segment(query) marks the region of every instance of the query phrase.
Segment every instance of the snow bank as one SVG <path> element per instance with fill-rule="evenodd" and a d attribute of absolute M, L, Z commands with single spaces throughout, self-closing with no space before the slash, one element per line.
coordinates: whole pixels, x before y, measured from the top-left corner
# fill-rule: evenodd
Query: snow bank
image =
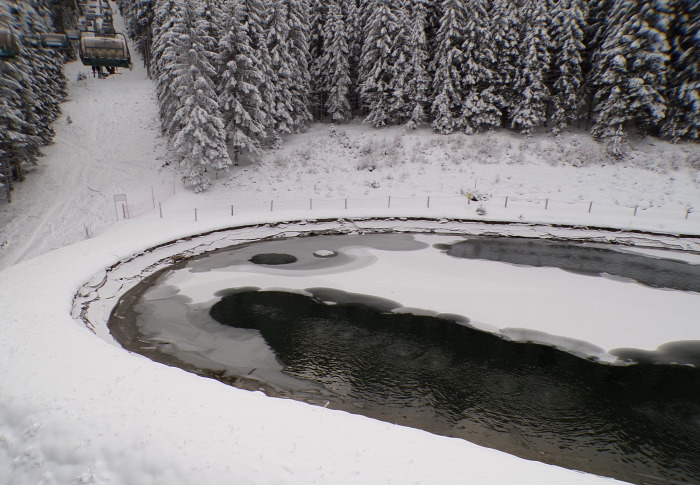
<path fill-rule="evenodd" d="M 159 483 L 244 483 L 248 484 L 325 483 L 361 484 L 384 483 L 464 483 L 465 476 L 475 483 L 589 484 L 615 481 L 524 460 L 461 441 L 288 400 L 267 398 L 261 393 L 243 391 L 132 355 L 92 333 L 82 322 L 71 317 L 72 298 L 86 281 L 99 282 L 105 273 L 100 271 L 145 249 L 193 232 L 193 226 L 158 225 L 142 220 L 121 223 L 96 238 L 81 242 L 6 269 L 0 282 L 4 320 L 0 342 L 0 364 L 5 371 L 0 386 L 0 474 L 16 485 L 43 483 L 103 483 L 136 485 Z M 246 228 L 238 239 L 269 235 L 270 226 Z M 216 246 L 217 235 L 211 235 L 209 241 L 183 242 L 177 248 Z M 156 259 L 173 247 L 153 252 Z M 271 230 L 284 233 L 283 226 Z"/>

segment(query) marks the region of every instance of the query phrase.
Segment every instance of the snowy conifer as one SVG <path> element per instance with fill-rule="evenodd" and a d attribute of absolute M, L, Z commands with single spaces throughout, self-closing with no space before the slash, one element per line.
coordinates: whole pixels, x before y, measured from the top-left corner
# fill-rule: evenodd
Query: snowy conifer
<path fill-rule="evenodd" d="M 311 121 L 312 117 L 309 109 L 310 81 L 309 65 L 310 61 L 309 44 L 309 31 L 308 22 L 309 8 L 307 0 L 282 0 L 286 5 L 288 31 L 287 48 L 290 58 L 289 68 L 291 74 L 288 83 L 288 88 L 291 95 L 289 102 L 291 109 L 292 131 L 296 132 Z"/>
<path fill-rule="evenodd" d="M 154 19 L 154 36 L 151 66 L 151 74 L 156 82 L 156 91 L 159 101 L 159 107 L 162 129 L 167 135 L 172 136 L 170 129 L 172 120 L 182 104 L 182 100 L 171 88 L 179 68 L 180 57 L 187 47 L 185 43 L 189 38 L 186 28 L 186 18 L 183 0 L 156 0 L 156 9 Z"/>
<path fill-rule="evenodd" d="M 272 83 L 273 76 L 272 69 L 272 59 L 268 48 L 267 39 L 266 8 L 268 7 L 267 3 L 260 0 L 242 0 L 241 4 L 243 24 L 251 43 L 253 54 L 250 59 L 255 63 L 255 69 L 260 75 L 257 86 L 262 104 L 261 109 L 266 113 L 265 122 L 266 138 L 276 145 L 280 142 L 279 135 L 276 131 L 276 127 L 278 115 L 275 111 L 275 102 L 274 93 L 275 87 Z"/>
<path fill-rule="evenodd" d="M 327 2 L 324 0 L 310 0 L 309 5 L 309 32 L 310 80 L 310 104 L 315 117 L 320 118 L 324 115 L 325 97 L 327 93 L 324 90 L 323 71 L 320 66 L 319 62 L 323 54 L 323 33 L 327 7 Z"/>
<path fill-rule="evenodd" d="M 175 63 L 170 66 L 173 75 L 171 89 L 181 101 L 181 106 L 169 121 L 168 132 L 172 134 L 172 143 L 180 165 L 186 169 L 183 179 L 187 184 L 191 184 L 196 193 L 205 189 L 212 183 L 207 174 L 208 169 L 225 169 L 231 164 L 226 145 L 226 134 L 213 79 L 217 74 L 210 62 L 211 53 L 206 51 L 205 43 L 198 37 L 196 19 L 201 18 L 203 11 L 195 6 L 192 0 L 183 0 L 183 34 L 179 36 L 179 53 Z"/>
<path fill-rule="evenodd" d="M 669 46 L 666 35 L 668 20 L 666 3 L 662 0 L 640 3 L 630 0 L 617 0 L 613 7 L 611 21 L 603 43 L 595 58 L 593 81 L 596 88 L 593 135 L 610 141 L 612 154 L 619 157 L 622 153 L 617 149 L 621 144 L 627 123 L 635 121 L 638 127 L 648 131 L 652 125 L 660 122 L 666 116 L 666 101 L 663 95 L 666 85 Z"/>
<path fill-rule="evenodd" d="M 350 56 L 347 31 L 341 6 L 337 0 L 329 0 L 327 4 L 327 14 L 324 24 L 322 54 L 317 63 L 317 71 L 322 81 L 320 87 L 325 103 L 325 112 L 330 115 L 334 123 L 347 122 L 351 116 L 351 109 L 349 96 L 350 92 Z"/>
<path fill-rule="evenodd" d="M 517 103 L 512 114 L 511 127 L 521 130 L 525 134 L 530 134 L 534 128 L 546 120 L 546 103 L 549 93 L 546 80 L 550 62 L 550 55 L 551 41 L 547 29 L 548 18 L 544 2 L 532 0 L 528 5 L 527 29 L 524 36 L 521 48 L 521 68 L 516 79 L 515 88 Z"/>
<path fill-rule="evenodd" d="M 219 95 L 219 103 L 229 143 L 234 150 L 234 163 L 238 166 L 238 158 L 244 150 L 259 154 L 261 143 L 265 137 L 265 128 L 268 123 L 263 103 L 258 87 L 263 77 L 255 58 L 255 53 L 243 19 L 243 12 L 240 0 L 228 0 L 223 6 L 222 12 L 223 16 L 222 21 L 223 35 L 219 42 L 220 74 L 221 83 L 218 89 Z"/>
<path fill-rule="evenodd" d="M 376 127 L 384 126 L 392 122 L 391 95 L 391 87 L 394 70 L 394 45 L 399 29 L 397 12 L 391 0 L 371 0 L 366 5 L 369 14 L 365 30 L 360 62 L 359 79 L 361 100 L 368 113 L 364 121 L 372 124 Z"/>
<path fill-rule="evenodd" d="M 464 58 L 462 77 L 463 101 L 461 113 L 464 125 L 464 131 L 469 134 L 476 132 L 480 127 L 498 126 L 501 113 L 497 106 L 497 98 L 491 87 L 495 76 L 494 69 L 496 61 L 490 29 L 490 21 L 484 0 L 475 0 L 466 4 L 465 17 L 465 37 L 462 43 L 462 50 Z"/>
<path fill-rule="evenodd" d="M 515 0 L 494 0 L 490 13 L 491 23 L 491 36 L 496 57 L 496 64 L 494 68 L 494 76 L 490 92 L 495 97 L 494 102 L 501 114 L 501 125 L 505 126 L 509 123 L 514 109 L 517 103 L 515 85 L 518 74 L 518 65 L 520 61 L 520 54 L 519 49 L 521 38 L 520 34 L 521 24 Z"/>
<path fill-rule="evenodd" d="M 287 22 L 287 3 L 280 0 L 273 0 L 268 5 L 267 36 L 266 40 L 271 62 L 270 79 L 272 110 L 274 121 L 273 128 L 276 136 L 285 133 L 291 133 L 294 129 L 292 117 L 293 110 L 291 102 L 292 59 L 289 50 L 289 26 Z"/>
<path fill-rule="evenodd" d="M 438 133 L 447 134 L 462 130 L 465 126 L 462 117 L 463 100 L 462 83 L 462 75 L 464 68 L 464 54 L 462 50 L 462 42 L 466 36 L 465 27 L 466 22 L 464 6 L 463 2 L 456 0 L 443 0 L 441 5 L 442 9 L 442 14 L 436 40 L 436 45 L 432 68 L 435 73 L 432 86 L 434 96 L 431 108 L 433 118 L 432 127 Z"/>
<path fill-rule="evenodd" d="M 551 35 L 553 46 L 553 81 L 551 89 L 553 109 L 552 119 L 555 133 L 559 132 L 575 121 L 583 104 L 583 74 L 582 69 L 584 45 L 583 43 L 586 26 L 587 11 L 585 2 L 581 0 L 559 0 L 553 3 L 551 10 Z"/>
<path fill-rule="evenodd" d="M 700 69 L 698 65 L 700 57 L 700 3 L 684 0 L 672 0 L 673 16 L 669 31 L 669 39 L 671 47 L 669 72 L 666 96 L 668 111 L 661 127 L 661 135 L 676 141 L 683 139 L 696 140 L 700 138 Z"/>
<path fill-rule="evenodd" d="M 351 105 L 351 110 L 359 109 L 361 103 L 358 83 L 359 69 L 362 47 L 362 29 L 360 11 L 355 0 L 339 0 L 343 14 L 344 26 L 346 31 L 349 56 L 348 60 L 349 64 L 349 74 L 351 82 L 349 89 L 349 98 Z"/>
<path fill-rule="evenodd" d="M 409 54 L 407 79 L 405 90 L 405 110 L 407 114 L 409 128 L 413 128 L 427 121 L 427 110 L 430 99 L 430 78 L 428 67 L 430 53 L 426 32 L 428 28 L 428 18 L 429 12 L 426 3 L 422 0 L 416 0 L 410 13 L 408 25 L 409 30 L 406 40 Z"/>

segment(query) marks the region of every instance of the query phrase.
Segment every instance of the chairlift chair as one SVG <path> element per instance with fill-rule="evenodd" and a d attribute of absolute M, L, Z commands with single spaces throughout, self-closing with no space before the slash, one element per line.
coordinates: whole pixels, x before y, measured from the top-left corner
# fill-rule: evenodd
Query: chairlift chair
<path fill-rule="evenodd" d="M 65 34 L 53 33 L 42 33 L 41 36 L 42 46 L 52 48 L 64 48 L 68 46 L 68 39 Z"/>
<path fill-rule="evenodd" d="M 76 40 L 76 41 L 80 39 L 80 30 L 70 29 L 69 29 L 65 31 L 65 34 L 68 40 Z"/>
<path fill-rule="evenodd" d="M 80 44 L 79 55 L 83 65 L 98 67 L 120 67 L 132 69 L 131 59 L 126 39 L 123 34 L 116 34 L 122 37 L 90 36 L 83 35 L 80 40 Z"/>
<path fill-rule="evenodd" d="M 19 53 L 19 47 L 14 34 L 9 24 L 0 21 L 0 58 L 15 58 Z"/>

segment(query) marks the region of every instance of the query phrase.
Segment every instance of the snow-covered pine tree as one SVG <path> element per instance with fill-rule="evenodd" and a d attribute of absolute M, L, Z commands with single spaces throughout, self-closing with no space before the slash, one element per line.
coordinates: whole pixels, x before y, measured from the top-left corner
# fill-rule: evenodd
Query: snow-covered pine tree
<path fill-rule="evenodd" d="M 671 0 L 670 5 L 673 10 L 673 14 L 669 32 L 669 39 L 671 47 L 669 72 L 666 96 L 668 111 L 661 127 L 662 136 L 669 138 L 675 142 L 681 139 L 696 140 L 700 139 L 700 68 L 698 64 L 700 57 L 700 3 L 689 0 Z"/>
<path fill-rule="evenodd" d="M 271 60 L 270 80 L 272 103 L 272 109 L 274 121 L 273 130 L 275 135 L 274 144 L 279 145 L 280 141 L 279 134 L 288 134 L 294 130 L 292 116 L 293 109 L 291 102 L 292 59 L 289 50 L 289 26 L 287 22 L 287 11 L 288 5 L 283 0 L 273 0 L 268 3 L 267 16 L 267 34 L 266 41 Z"/>
<path fill-rule="evenodd" d="M 218 46 L 221 70 L 220 77 L 221 81 L 218 90 L 220 107 L 230 145 L 234 151 L 234 164 L 238 166 L 240 154 L 245 150 L 259 155 L 261 144 L 265 137 L 266 115 L 258 87 L 263 77 L 258 69 L 259 65 L 255 60 L 255 54 L 246 27 L 243 22 L 243 13 L 240 0 L 227 0 L 222 7 L 222 36 Z"/>
<path fill-rule="evenodd" d="M 612 0 L 588 0 L 588 15 L 586 21 L 586 29 L 584 33 L 584 50 L 582 54 L 582 67 L 584 98 L 584 108 L 586 120 L 586 130 L 593 116 L 593 100 L 596 88 L 594 80 L 593 59 L 600 49 L 607 31 L 607 21 L 611 18 Z"/>
<path fill-rule="evenodd" d="M 548 20 L 546 7 L 546 3 L 535 0 L 529 0 L 525 9 L 527 13 L 526 29 L 521 47 L 521 65 L 515 85 L 517 103 L 513 111 L 511 124 L 513 128 L 520 129 L 523 134 L 531 134 L 533 129 L 546 120 L 546 103 L 549 93 L 546 80 L 550 62 L 551 41 L 547 29 Z"/>
<path fill-rule="evenodd" d="M 260 0 L 242 0 L 241 5 L 243 14 L 242 19 L 253 49 L 253 55 L 251 59 L 255 64 L 256 71 L 260 73 L 260 77 L 257 86 L 262 104 L 262 110 L 266 113 L 265 122 L 266 137 L 274 146 L 280 142 L 280 138 L 276 130 L 278 115 L 275 110 L 275 99 L 274 95 L 275 87 L 272 82 L 274 76 L 272 72 L 272 61 L 267 42 L 266 9 L 269 7 L 267 3 Z"/>
<path fill-rule="evenodd" d="M 324 114 L 325 98 L 326 94 L 323 87 L 323 72 L 320 66 L 319 62 L 323 54 L 323 33 L 327 7 L 327 2 L 324 0 L 310 0 L 309 5 L 309 39 L 310 71 L 311 75 L 310 84 L 310 102 L 312 111 L 315 117 L 321 119 Z"/>
<path fill-rule="evenodd" d="M 554 125 L 553 132 L 558 133 L 577 120 L 583 104 L 583 77 L 582 68 L 584 44 L 583 39 L 586 28 L 587 4 L 581 0 L 550 0 L 551 6 L 551 38 L 553 43 L 552 68 L 553 82 L 551 88 L 553 111 L 551 118 Z"/>
<path fill-rule="evenodd" d="M 388 118 L 395 123 L 405 123 L 409 118 L 411 109 L 408 104 L 408 96 L 406 92 L 406 87 L 412 74 L 410 61 L 412 54 L 409 44 L 410 26 L 410 14 L 404 2 L 398 2 L 395 10 L 396 24 L 396 30 L 391 43 L 392 51 L 390 55 L 392 62 L 388 88 L 389 95 L 388 104 Z"/>
<path fill-rule="evenodd" d="M 419 125 L 427 122 L 427 110 L 430 100 L 430 78 L 428 67 L 430 54 L 427 36 L 429 9 L 426 0 L 414 0 L 408 23 L 409 31 L 406 39 L 409 55 L 405 89 L 405 107 L 408 121 L 406 126 L 413 130 Z"/>
<path fill-rule="evenodd" d="M 494 78 L 492 82 L 492 92 L 495 98 L 494 102 L 501 114 L 500 126 L 507 126 L 510 122 L 517 100 L 515 85 L 518 74 L 518 65 L 520 61 L 520 54 L 519 49 L 521 38 L 521 20 L 518 13 L 516 0 L 494 0 L 490 13 L 491 23 L 491 36 L 496 56 L 496 64 L 494 70 Z"/>
<path fill-rule="evenodd" d="M 136 48 L 143 56 L 144 60 L 144 64 L 148 71 L 150 77 L 150 60 L 152 55 L 151 51 L 153 42 L 153 30 L 154 12 L 156 0 L 131 0 L 130 2 L 121 4 L 127 30 L 130 36 L 133 40 Z"/>
<path fill-rule="evenodd" d="M 351 110 L 358 110 L 361 105 L 360 95 L 358 81 L 360 60 L 362 48 L 362 29 L 360 13 L 356 0 L 339 0 L 343 14 L 344 24 L 346 30 L 349 55 L 349 75 L 351 81 L 349 95 Z"/>
<path fill-rule="evenodd" d="M 222 0 L 198 0 L 198 7 L 202 13 L 200 17 L 195 20 L 195 30 L 198 38 L 204 47 L 204 51 L 209 57 L 209 61 L 218 73 L 221 70 L 218 64 L 218 43 L 223 34 L 221 24 L 223 16 L 221 9 Z M 216 76 L 213 80 L 218 83 Z"/>
<path fill-rule="evenodd" d="M 611 154 L 621 157 L 626 125 L 633 120 L 639 128 L 648 132 L 654 124 L 660 123 L 666 115 L 666 101 L 663 95 L 666 85 L 669 46 L 666 35 L 669 14 L 665 0 L 655 0 L 641 3 L 631 0 L 616 0 L 613 7 L 610 24 L 605 36 L 605 40 L 595 57 L 593 80 L 596 91 L 595 98 L 593 135 L 609 142 Z"/>
<path fill-rule="evenodd" d="M 447 134 L 464 129 L 465 125 L 462 116 L 463 101 L 462 82 L 462 75 L 465 61 L 462 49 L 462 42 L 466 36 L 465 25 L 466 24 L 464 2 L 457 0 L 443 0 L 441 4 L 442 14 L 436 40 L 436 44 L 432 68 L 434 75 L 432 86 L 434 96 L 431 107 L 433 118 L 432 127 L 436 133 Z"/>
<path fill-rule="evenodd" d="M 340 123 L 348 121 L 351 117 L 351 109 L 349 96 L 350 92 L 350 54 L 348 44 L 348 38 L 344 15 L 339 0 L 328 0 L 327 5 L 327 14 L 324 24 L 322 54 L 316 64 L 321 81 L 320 89 L 325 100 L 325 112 L 330 115 L 334 123 Z"/>
<path fill-rule="evenodd" d="M 231 165 L 226 145 L 226 133 L 213 80 L 217 73 L 209 60 L 214 54 L 205 50 L 205 44 L 198 35 L 196 19 L 201 18 L 204 12 L 193 0 L 183 0 L 183 32 L 179 37 L 176 49 L 180 50 L 175 62 L 171 67 L 173 74 L 171 89 L 181 101 L 181 105 L 170 122 L 168 132 L 172 133 L 172 144 L 180 165 L 186 169 L 183 178 L 184 182 L 191 185 L 196 193 L 204 190 L 212 183 L 207 173 L 209 169 L 224 169 Z"/>
<path fill-rule="evenodd" d="M 61 114 L 59 103 L 67 96 L 66 81 L 62 71 L 62 65 L 64 58 L 63 51 L 39 46 L 25 45 L 25 53 L 20 62 L 24 65 L 30 84 L 25 87 L 27 93 L 25 119 L 32 127 L 32 133 L 37 135 L 41 140 L 43 145 L 48 143 L 54 138 L 53 121 Z M 36 0 L 31 0 L 24 5 L 24 11 L 20 18 L 23 23 L 22 31 L 32 33 L 54 31 L 53 23 L 49 7 L 45 4 Z M 39 157 L 38 147 L 37 152 L 31 156 L 34 160 Z"/>
<path fill-rule="evenodd" d="M 286 5 L 288 32 L 287 48 L 291 60 L 289 65 L 291 74 L 289 82 L 292 127 L 293 132 L 297 132 L 311 121 L 312 117 L 309 107 L 310 84 L 311 80 L 309 68 L 310 61 L 309 46 L 309 30 L 308 21 L 309 11 L 308 0 L 282 0 Z"/>
<path fill-rule="evenodd" d="M 14 3 L 0 3 L 0 17 L 8 23 L 19 40 L 21 54 L 13 60 L 0 62 L 0 144 L 4 167 L 11 179 L 23 180 L 23 169 L 26 164 L 35 164 L 40 155 L 39 150 L 41 146 L 50 142 L 54 135 L 51 124 L 60 114 L 60 103 L 66 95 L 66 82 L 61 69 L 64 56 L 60 53 L 54 52 L 33 46 L 30 42 L 23 42 L 40 32 L 50 32 L 54 30 L 49 6 L 37 0 L 28 0 L 20 5 Z M 9 184 L 12 180 L 6 179 L 4 184 Z"/>
<path fill-rule="evenodd" d="M 181 7 L 180 0 L 154 0 L 154 9 L 152 23 L 152 35 L 153 39 L 152 52 L 150 64 L 150 73 L 153 79 L 158 79 L 162 72 L 162 68 L 168 64 L 172 59 L 171 45 L 173 38 L 171 34 L 172 29 L 176 24 L 175 20 L 180 16 Z"/>
<path fill-rule="evenodd" d="M 391 104 L 391 87 L 394 70 L 394 45 L 399 29 L 396 6 L 391 0 L 372 0 L 366 3 L 365 8 L 369 10 L 368 22 L 365 26 L 359 73 L 360 94 L 362 102 L 367 114 L 365 121 L 377 127 L 384 126 L 393 122 Z"/>
<path fill-rule="evenodd" d="M 154 19 L 153 47 L 151 65 L 151 74 L 156 82 L 156 91 L 159 101 L 159 107 L 162 131 L 170 137 L 174 134 L 171 129 L 177 126 L 172 124 L 173 118 L 182 105 L 182 100 L 171 87 L 179 69 L 180 57 L 186 48 L 183 44 L 188 37 L 185 25 L 186 18 L 183 0 L 156 0 L 156 8 Z"/>
<path fill-rule="evenodd" d="M 493 90 L 492 83 L 495 76 L 494 71 L 496 61 L 490 29 L 490 20 L 487 10 L 486 2 L 482 0 L 475 0 L 466 3 L 465 18 L 465 37 L 462 43 L 462 49 L 464 60 L 462 79 L 463 100 L 461 113 L 464 125 L 464 131 L 468 134 L 474 133 L 483 127 L 499 126 L 501 114 L 497 106 L 498 100 Z"/>
<path fill-rule="evenodd" d="M 12 178 L 22 180 L 22 165 L 27 162 L 34 162 L 34 157 L 42 140 L 34 134 L 34 130 L 26 118 L 26 109 L 31 107 L 27 102 L 29 94 L 26 87 L 30 85 L 30 79 L 22 68 L 27 69 L 22 63 L 8 62 L 0 62 L 0 114 L 0 149 L 3 153 L 0 160 L 3 164 L 3 173 L 8 177 L 3 181 L 8 189 Z"/>

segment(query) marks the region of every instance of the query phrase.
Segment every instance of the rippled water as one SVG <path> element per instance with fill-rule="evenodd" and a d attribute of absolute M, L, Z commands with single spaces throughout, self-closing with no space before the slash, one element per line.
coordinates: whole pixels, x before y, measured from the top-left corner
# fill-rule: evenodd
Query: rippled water
<path fill-rule="evenodd" d="M 393 312 L 399 304 L 367 295 L 358 295 L 327 288 L 306 288 L 307 296 L 298 293 L 223 286 L 204 303 L 194 303 L 177 289 L 174 267 L 154 275 L 121 300 L 109 323 L 115 337 L 126 347 L 157 360 L 248 389 L 262 389 L 272 395 L 294 398 L 470 441 L 528 458 L 643 484 L 700 483 L 700 371 L 697 367 L 646 363 L 664 361 L 651 353 L 631 350 L 624 356 L 641 362 L 630 366 L 604 365 L 543 345 L 512 342 L 470 327 L 467 319 L 448 315 L 436 317 Z M 650 286 L 697 291 L 698 266 L 671 260 L 575 245 L 568 259 L 564 243 L 498 238 L 471 238 L 466 241 L 438 247 L 447 257 L 482 258 L 536 266 L 556 266 L 582 274 L 611 274 Z M 285 242 L 222 251 L 178 264 L 192 272 L 209 272 L 248 261 L 285 270 L 285 264 L 303 271 L 323 271 L 334 266 L 370 264 L 370 256 L 350 257 L 341 248 L 362 243 L 362 237 L 325 238 L 323 252 L 311 257 L 304 251 L 283 252 Z M 365 237 L 366 245 L 389 250 L 415 250 L 426 246 L 407 237 L 393 238 Z M 669 361 L 683 353 L 689 363 L 698 356 L 697 342 L 682 342 L 667 350 Z"/>
<path fill-rule="evenodd" d="M 450 436 L 460 437 L 529 458 L 640 483 L 700 483 L 700 370 L 692 367 L 651 365 L 611 366 L 587 361 L 550 347 L 508 341 L 441 318 L 382 312 L 361 304 L 344 303 L 329 305 L 297 293 L 246 291 L 225 296 L 210 309 L 212 317 L 223 324 L 260 331 L 290 376 L 318 383 L 334 394 L 328 399 L 343 410 L 353 406 L 356 412 Z"/>

